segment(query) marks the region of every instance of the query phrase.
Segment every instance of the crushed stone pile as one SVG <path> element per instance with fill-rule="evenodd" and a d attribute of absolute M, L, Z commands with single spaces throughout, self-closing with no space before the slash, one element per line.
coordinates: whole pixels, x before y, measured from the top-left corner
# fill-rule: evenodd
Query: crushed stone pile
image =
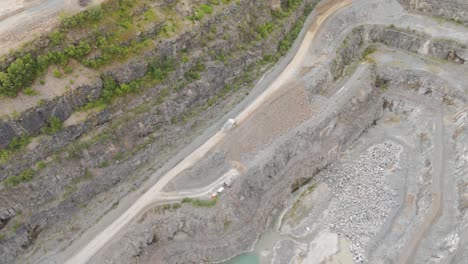
<path fill-rule="evenodd" d="M 397 165 L 399 154 L 402 150 L 402 147 L 391 141 L 387 141 L 373 146 L 356 159 L 346 163 L 332 165 L 328 167 L 318 175 L 318 180 L 324 181 L 331 187 L 334 197 L 330 204 L 330 209 L 324 221 L 329 223 L 330 230 L 348 238 L 352 241 L 351 249 L 356 263 L 362 263 L 366 262 L 365 250 L 371 238 L 377 234 L 387 219 L 391 210 L 399 205 L 396 200 L 397 196 L 397 192 L 388 185 L 385 178 L 389 173 L 387 168 Z"/>

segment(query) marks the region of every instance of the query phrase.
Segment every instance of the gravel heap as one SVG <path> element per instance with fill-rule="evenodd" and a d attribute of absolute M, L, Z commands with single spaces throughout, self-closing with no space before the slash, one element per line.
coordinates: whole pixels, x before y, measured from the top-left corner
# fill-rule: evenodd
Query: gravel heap
<path fill-rule="evenodd" d="M 369 240 L 377 234 L 382 227 L 392 209 L 398 205 L 396 200 L 397 192 L 389 187 L 385 179 L 388 174 L 387 168 L 394 164 L 397 164 L 402 147 L 390 141 L 372 146 L 356 159 L 345 163 L 330 166 L 318 175 L 317 180 L 326 182 L 331 188 L 334 196 L 330 204 L 329 212 L 323 221 L 329 224 L 330 230 L 350 239 L 352 243 L 351 249 L 355 263 L 363 263 L 367 262 L 365 253 Z"/>

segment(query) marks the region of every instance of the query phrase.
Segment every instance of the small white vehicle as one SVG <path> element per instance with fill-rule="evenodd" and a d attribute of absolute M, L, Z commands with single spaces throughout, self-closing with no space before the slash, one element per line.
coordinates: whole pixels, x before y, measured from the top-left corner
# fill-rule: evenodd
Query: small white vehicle
<path fill-rule="evenodd" d="M 217 191 L 218 194 L 220 194 L 226 189 L 224 187 L 220 187 Z"/>
<path fill-rule="evenodd" d="M 235 127 L 236 123 L 237 122 L 233 119 L 230 119 L 224 124 L 222 129 L 227 132 L 228 131 Z"/>

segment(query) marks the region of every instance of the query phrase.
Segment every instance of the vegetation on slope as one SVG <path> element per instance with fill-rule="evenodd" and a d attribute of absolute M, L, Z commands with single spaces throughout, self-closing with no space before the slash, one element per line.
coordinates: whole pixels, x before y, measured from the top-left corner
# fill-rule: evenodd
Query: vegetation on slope
<path fill-rule="evenodd" d="M 57 30 L 41 38 L 49 45 L 45 48 L 35 46 L 31 42 L 22 50 L 17 51 L 12 55 L 15 59 L 0 72 L 0 96 L 15 97 L 19 92 L 28 87 L 40 76 L 44 74 L 51 65 L 56 65 L 66 69 L 72 59 L 77 60 L 85 66 L 96 69 L 117 59 L 125 59 L 155 45 L 157 39 L 171 36 L 185 19 L 194 21 L 202 20 L 206 14 L 211 14 L 215 5 L 220 5 L 221 1 L 212 1 L 194 8 L 193 15 L 186 18 L 181 17 L 176 13 L 171 11 L 171 6 L 161 7 L 153 6 L 151 0 L 109 0 L 102 5 L 63 19 Z M 152 33 L 155 27 L 161 30 Z M 225 5 L 231 1 L 222 1 Z"/>
<path fill-rule="evenodd" d="M 304 9 L 304 14 L 298 19 L 289 32 L 280 42 L 276 51 L 272 53 L 264 53 L 263 59 L 254 64 L 250 64 L 247 69 L 221 89 L 204 104 L 189 108 L 179 116 L 172 117 L 171 122 L 185 122 L 189 119 L 199 114 L 223 99 L 228 94 L 243 87 L 252 85 L 254 80 L 267 69 L 266 65 L 271 65 L 287 52 L 298 35 L 308 14 L 314 6 L 309 6 Z M 108 76 L 103 76 L 103 91 L 101 97 L 97 100 L 89 103 L 85 108 L 92 108 L 98 106 L 105 106 L 112 102 L 114 98 L 148 88 L 164 81 L 177 68 L 183 63 L 188 63 L 191 57 L 188 50 L 184 50 L 174 57 L 163 57 L 149 62 L 146 75 L 129 83 L 118 85 L 114 79 Z M 233 47 L 229 53 L 221 54 L 208 52 L 210 57 L 218 59 L 223 56 L 222 62 L 226 64 L 240 55 L 257 46 L 259 42 L 269 38 L 275 32 L 279 32 L 282 23 L 288 20 L 288 16 L 293 10 L 284 9 L 284 11 L 272 11 L 272 20 L 254 27 L 247 31 L 243 32 L 245 36 L 240 38 L 246 40 L 246 44 Z M 191 63 L 192 67 L 185 72 L 176 83 L 171 82 L 170 86 L 161 90 L 155 103 L 162 103 L 171 93 L 178 92 L 187 85 L 200 79 L 206 70 L 204 62 L 210 58 L 201 56 L 202 59 L 195 57 L 195 62 Z M 98 142 L 103 142 L 111 138 L 108 134 L 113 134 L 120 125 L 122 120 L 115 120 L 103 136 L 98 135 L 93 144 L 75 144 L 71 146 L 70 158 L 77 157 L 82 150 Z M 48 134 L 53 134 L 59 131 L 62 127 L 60 120 L 49 119 L 48 126 L 41 131 Z M 152 142 L 152 140 L 144 140 L 143 144 L 136 143 L 132 150 L 126 150 L 127 155 L 120 157 L 119 160 L 134 154 Z M 8 161 L 13 151 L 19 149 L 15 147 L 0 151 L 3 162 Z M 71 23 L 76 28 L 87 28 L 89 24 Z M 129 115 L 134 115 L 140 108 L 144 108 L 146 104 L 135 109 L 135 113 L 130 111 Z M 119 139 L 112 139 L 116 146 L 120 145 Z M 74 55 L 71 48 L 68 55 Z M 94 23 L 103 23 L 99 21 Z"/>

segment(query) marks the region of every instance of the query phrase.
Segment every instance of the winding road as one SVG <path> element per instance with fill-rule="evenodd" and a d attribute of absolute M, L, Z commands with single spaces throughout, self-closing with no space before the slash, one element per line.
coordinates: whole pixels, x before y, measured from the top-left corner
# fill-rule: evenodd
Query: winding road
<path fill-rule="evenodd" d="M 124 228 L 149 205 L 156 203 L 165 195 L 160 192 L 168 183 L 184 170 L 194 165 L 221 141 L 227 134 L 225 131 L 221 130 L 184 159 L 166 174 L 144 194 L 126 211 L 104 230 L 88 243 L 72 257 L 65 262 L 68 264 L 87 263 L 90 259 Z M 295 71 L 299 69 L 310 45 L 320 27 L 325 20 L 340 9 L 352 3 L 352 0 L 338 1 L 340 0 L 330 0 L 319 4 L 316 8 L 316 16 L 311 27 L 307 32 L 298 50 L 291 61 L 287 66 L 269 87 L 235 118 L 236 124 L 242 123 L 264 103 L 269 99 L 289 81 Z M 194 193 L 190 196 L 195 197 L 208 191 L 204 189 L 199 193 Z"/>
<path fill-rule="evenodd" d="M 183 159 L 166 173 L 124 212 L 109 225 L 91 239 L 85 241 L 81 240 L 79 245 L 84 245 L 71 256 L 65 263 L 69 264 L 80 263 L 87 263 L 112 240 L 122 233 L 133 220 L 152 206 L 166 202 L 179 200 L 185 197 L 198 198 L 208 196 L 221 186 L 225 180 L 238 172 L 233 169 L 205 187 L 168 193 L 163 191 L 164 187 L 182 172 L 198 163 L 205 155 L 219 145 L 224 139 L 229 137 L 229 131 L 221 130 L 216 132 L 206 141 Z M 330 0 L 319 3 L 314 12 L 314 17 L 311 26 L 307 28 L 304 36 L 296 52 L 286 66 L 278 72 L 273 81 L 249 104 L 244 107 L 234 119 L 237 125 L 242 124 L 270 100 L 286 89 L 305 65 L 310 67 L 311 59 L 308 55 L 314 41 L 318 36 L 323 24 L 330 16 L 335 15 L 345 7 L 351 4 L 365 2 L 365 0 Z M 441 179 L 444 175 L 444 168 L 446 159 L 445 152 L 443 113 L 439 111 L 434 123 L 435 136 L 433 161 L 434 167 L 432 187 L 432 202 L 430 212 L 425 216 L 424 223 L 415 230 L 399 256 L 400 263 L 411 263 L 423 239 L 429 231 L 431 226 L 437 221 L 442 212 L 443 205 L 442 192 L 443 183 Z M 350 86 L 346 84 L 339 89 L 331 91 L 333 98 L 332 104 L 337 105 L 346 102 L 349 98 L 348 94 Z M 362 65 L 357 68 L 357 73 L 350 77 L 349 83 L 359 83 L 356 79 L 360 76 L 360 72 L 366 70 L 366 65 Z M 436 27 L 428 27 L 422 32 L 431 33 L 435 35 L 443 35 L 443 31 Z M 398 26 L 404 27 L 405 23 L 414 22 L 406 16 Z M 419 18 L 415 17 L 415 21 Z"/>

